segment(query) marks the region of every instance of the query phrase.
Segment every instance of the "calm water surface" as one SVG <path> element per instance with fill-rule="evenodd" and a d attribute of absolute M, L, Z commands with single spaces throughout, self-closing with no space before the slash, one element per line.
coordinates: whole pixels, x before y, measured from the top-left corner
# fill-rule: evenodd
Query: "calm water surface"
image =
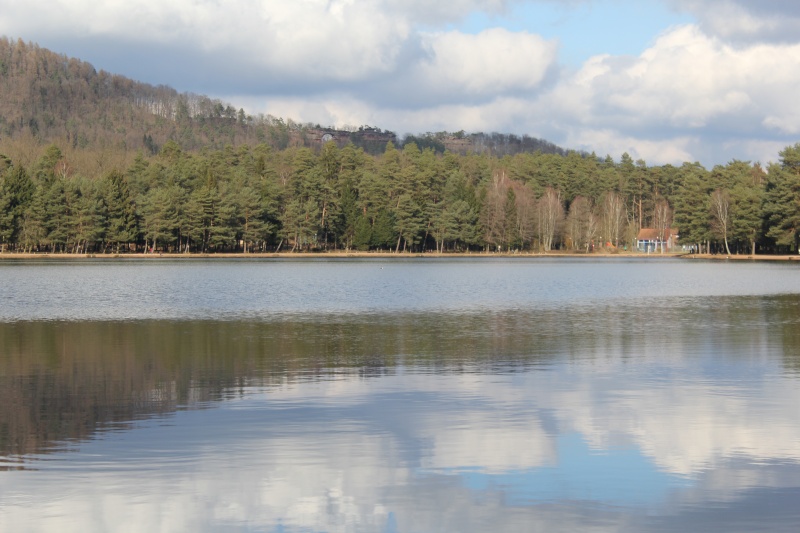
<path fill-rule="evenodd" d="M 0 263 L 0 531 L 361 531 L 370 532 L 587 531 L 799 531 L 800 514 L 800 264 L 612 260 L 479 260 L 44 262 Z"/>

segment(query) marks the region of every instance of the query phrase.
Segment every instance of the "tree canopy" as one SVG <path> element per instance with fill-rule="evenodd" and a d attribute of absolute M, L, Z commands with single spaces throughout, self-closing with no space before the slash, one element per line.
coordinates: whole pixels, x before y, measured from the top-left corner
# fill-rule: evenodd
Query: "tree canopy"
<path fill-rule="evenodd" d="M 503 157 L 472 153 L 461 155 L 408 144 L 399 150 L 391 141 L 377 157 L 349 143 L 342 148 L 330 141 L 317 150 L 294 146 L 279 150 L 265 143 L 191 151 L 170 140 L 155 155 L 142 151 L 125 166 L 98 173 L 94 165 L 82 165 L 82 151 L 53 144 L 35 147 L 35 156 L 27 166 L 5 155 L 0 178 L 0 242 L 4 250 L 88 253 L 140 251 L 223 252 L 361 250 L 408 251 L 545 251 L 568 248 L 577 252 L 632 247 L 640 228 L 679 229 L 682 243 L 727 253 L 784 252 L 797 251 L 800 222 L 800 144 L 782 151 L 782 161 L 764 170 L 758 164 L 736 161 L 707 170 L 697 163 L 672 166 L 649 166 L 624 154 L 617 160 L 581 154 L 522 153 Z"/>

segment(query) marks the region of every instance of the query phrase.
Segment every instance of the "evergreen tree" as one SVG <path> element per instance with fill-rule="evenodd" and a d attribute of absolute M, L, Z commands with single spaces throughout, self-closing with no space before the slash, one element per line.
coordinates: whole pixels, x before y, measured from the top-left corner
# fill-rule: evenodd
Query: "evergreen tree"
<path fill-rule="evenodd" d="M 764 196 L 763 210 L 767 226 L 767 236 L 773 239 L 778 246 L 787 247 L 793 250 L 798 250 L 798 234 L 800 230 L 800 173 L 794 171 L 792 166 L 771 164 L 768 171 L 768 176 Z"/>
<path fill-rule="evenodd" d="M 73 191 L 68 189 L 66 179 L 55 178 L 48 183 L 43 181 L 45 223 L 46 235 L 45 243 L 50 246 L 52 252 L 65 251 L 70 237 L 71 225 L 71 200 L 69 196 Z"/>
<path fill-rule="evenodd" d="M 71 242 L 74 252 L 89 252 L 98 242 L 102 241 L 105 232 L 103 212 L 104 208 L 102 199 L 89 181 L 81 179 L 69 182 L 68 186 L 72 189 L 69 195 L 73 199 L 69 218 Z"/>
<path fill-rule="evenodd" d="M 686 163 L 679 169 L 682 182 L 676 195 L 675 204 L 674 221 L 680 234 L 681 242 L 696 244 L 699 251 L 703 244 L 710 239 L 710 213 L 708 207 L 708 200 L 710 193 L 708 182 L 708 172 L 698 163 L 691 164 Z"/>
<path fill-rule="evenodd" d="M 339 199 L 340 207 L 338 217 L 335 223 L 335 230 L 337 238 L 344 248 L 348 249 L 354 246 L 358 247 L 354 242 L 357 224 L 361 218 L 364 218 L 359 211 L 358 202 L 358 196 L 356 191 L 349 179 L 342 187 Z M 370 239 L 368 236 L 365 241 L 368 245 Z M 367 219 L 367 227 L 370 223 Z"/>
<path fill-rule="evenodd" d="M 756 255 L 756 245 L 762 234 L 763 220 L 762 206 L 763 202 L 763 192 L 762 187 L 742 184 L 737 184 L 731 192 L 734 203 L 734 215 L 731 231 L 735 239 L 748 242 L 751 254 Z"/>
<path fill-rule="evenodd" d="M 26 209 L 21 220 L 19 227 L 19 233 L 18 244 L 21 245 L 23 251 L 29 252 L 47 245 L 47 216 L 45 202 L 45 194 L 41 184 L 37 189 L 32 200 Z"/>
<path fill-rule="evenodd" d="M 788 246 L 795 250 L 800 250 L 800 176 L 800 143 L 780 151 L 781 161 L 780 165 L 770 164 L 764 196 L 764 214 L 768 228 L 767 235 L 775 240 L 776 244 L 780 246 Z"/>
<path fill-rule="evenodd" d="M 11 244 L 16 243 L 23 215 L 34 196 L 35 186 L 24 167 L 17 165 L 7 169 L 4 177 L 0 182 L 0 201 L 5 203 L 3 219 L 0 223 L 0 231 L 5 237 L 5 242 Z"/>
<path fill-rule="evenodd" d="M 464 200 L 458 199 L 448 206 L 444 213 L 444 225 L 445 229 L 442 239 L 442 252 L 444 249 L 444 241 L 451 241 L 456 249 L 465 248 L 478 243 L 478 215 L 472 207 Z"/>
<path fill-rule="evenodd" d="M 373 242 L 372 233 L 372 225 L 368 217 L 362 214 L 359 214 L 356 219 L 354 226 L 353 238 L 352 243 L 353 247 L 360 251 L 368 251 Z"/>
<path fill-rule="evenodd" d="M 103 183 L 103 197 L 106 213 L 106 241 L 114 246 L 114 251 L 119 252 L 120 246 L 136 241 L 138 231 L 135 205 L 126 179 L 120 171 L 112 171 L 105 176 Z"/>
<path fill-rule="evenodd" d="M 397 236 L 395 229 L 392 213 L 386 209 L 380 209 L 376 214 L 374 223 L 372 224 L 371 239 L 371 246 L 380 249 L 384 249 L 391 248 L 395 243 Z"/>
<path fill-rule="evenodd" d="M 419 242 L 420 233 L 424 230 L 425 226 L 422 210 L 411 194 L 407 193 L 403 193 L 398 199 L 393 213 L 395 222 L 394 226 L 397 233 L 397 243 L 395 248 L 395 252 L 399 251 L 401 241 L 404 241 L 404 251 L 409 244 L 412 247 Z"/>
<path fill-rule="evenodd" d="M 176 186 L 168 188 L 152 188 L 145 198 L 142 208 L 142 227 L 144 235 L 146 248 L 150 247 L 151 251 L 157 251 L 161 245 L 166 249 L 176 241 L 176 233 L 179 223 L 177 201 L 180 196 L 180 189 Z"/>
<path fill-rule="evenodd" d="M 245 186 L 238 192 L 236 200 L 237 200 L 239 217 L 239 226 L 241 230 L 244 254 L 248 252 L 252 246 L 266 241 L 269 228 L 268 224 L 263 220 L 263 203 L 259 193 L 250 187 Z"/>
<path fill-rule="evenodd" d="M 12 241 L 12 237 L 16 230 L 15 218 L 12 209 L 12 195 L 5 186 L 4 179 L 0 183 L 0 252 L 4 251 L 8 248 Z"/>

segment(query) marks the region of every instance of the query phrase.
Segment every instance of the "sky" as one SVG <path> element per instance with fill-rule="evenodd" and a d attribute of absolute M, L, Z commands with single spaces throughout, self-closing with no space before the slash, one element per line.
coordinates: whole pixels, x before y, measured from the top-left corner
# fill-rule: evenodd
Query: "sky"
<path fill-rule="evenodd" d="M 800 2 L 794 0 L 448 0 L 173 0 L 0 0 L 0 35 L 31 42 L 92 63 L 95 68 L 220 99 L 246 111 L 335 127 L 372 125 L 404 134 L 432 131 L 502 132 L 544 138 L 561 146 L 619 158 L 623 151 L 650 164 L 700 162 L 709 167 L 736 159 L 766 163 L 777 160 L 779 151 L 800 141 L 800 104 L 795 95 L 800 83 Z"/>
<path fill-rule="evenodd" d="M 697 351 L 682 355 L 667 343 L 647 357 L 668 374 L 681 375 L 673 386 L 655 386 L 649 372 L 630 369 L 630 355 L 617 354 L 612 340 L 594 362 L 505 375 L 417 372 L 365 377 L 353 368 L 318 380 L 310 373 L 304 379 L 234 392 L 224 401 L 135 422 L 130 431 L 107 431 L 85 441 L 67 443 L 74 451 L 33 458 L 31 471 L 2 472 L 0 490 L 9 504 L 0 509 L 7 531 L 37 530 L 67 532 L 124 531 L 134 524 L 143 531 L 426 531 L 434 529 L 456 531 L 583 531 L 604 532 L 685 531 L 790 531 L 797 522 L 796 502 L 800 457 L 800 429 L 796 422 L 800 391 L 793 380 L 710 381 L 692 374 L 699 363 Z M 741 369 L 752 365 L 760 375 L 775 370 L 748 359 L 754 352 L 735 350 Z M 391 510 L 402 527 L 382 529 Z"/>

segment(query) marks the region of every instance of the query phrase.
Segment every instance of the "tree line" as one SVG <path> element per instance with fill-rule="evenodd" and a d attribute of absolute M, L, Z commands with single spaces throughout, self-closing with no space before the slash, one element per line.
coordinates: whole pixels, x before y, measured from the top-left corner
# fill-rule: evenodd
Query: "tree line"
<path fill-rule="evenodd" d="M 625 154 L 618 160 L 571 152 L 563 154 L 523 153 L 499 158 L 486 153 L 445 154 L 409 143 L 399 149 L 389 142 L 381 155 L 373 156 L 350 144 L 340 148 L 330 141 L 317 150 L 293 146 L 280 151 L 265 143 L 190 151 L 169 140 L 154 156 L 142 151 L 127 165 L 95 175 L 74 164 L 57 145 L 48 145 L 29 166 L 0 155 L 0 245 L 3 251 L 65 253 L 187 252 L 191 253 L 360 250 L 379 250 L 399 252 L 530 251 L 572 250 L 578 252 L 631 249 L 641 228 L 679 229 L 681 243 L 702 252 L 739 253 L 796 253 L 800 226 L 800 143 L 780 151 L 780 161 L 766 168 L 738 160 L 706 170 L 701 164 L 650 166 Z"/>

